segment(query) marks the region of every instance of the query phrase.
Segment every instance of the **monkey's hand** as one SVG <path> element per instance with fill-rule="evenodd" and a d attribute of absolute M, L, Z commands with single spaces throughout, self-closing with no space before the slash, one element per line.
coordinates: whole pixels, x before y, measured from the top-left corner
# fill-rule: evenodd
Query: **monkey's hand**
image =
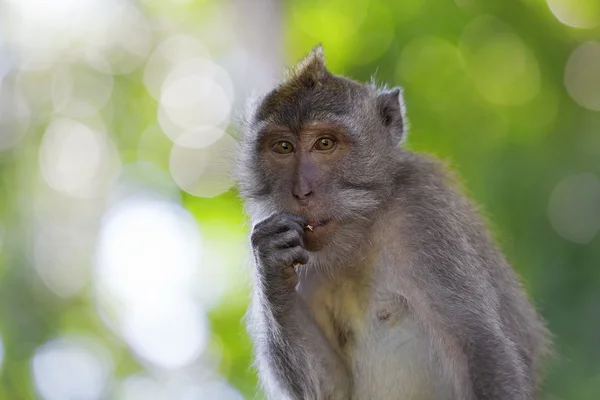
<path fill-rule="evenodd" d="M 350 398 L 350 379 L 345 364 L 332 348 L 308 311 L 304 302 L 295 289 L 298 279 L 294 268 L 295 264 L 306 264 L 310 257 L 304 246 L 304 228 L 309 229 L 304 218 L 289 213 L 279 212 L 256 224 L 251 235 L 251 241 L 256 262 L 256 276 L 257 296 L 252 302 L 256 312 L 249 313 L 254 317 L 257 331 L 253 333 L 258 350 L 260 368 L 270 379 L 274 378 L 278 384 L 271 398 L 275 399 L 314 400 L 318 399 L 345 400 Z"/>
<path fill-rule="evenodd" d="M 299 264 L 307 264 L 309 256 L 304 247 L 304 229 L 307 225 L 307 221 L 302 217 L 285 212 L 279 212 L 258 223 L 254 228 L 250 238 L 259 274 L 263 285 L 271 286 L 280 283 L 287 289 L 294 288 L 298 282 L 295 267 Z"/>

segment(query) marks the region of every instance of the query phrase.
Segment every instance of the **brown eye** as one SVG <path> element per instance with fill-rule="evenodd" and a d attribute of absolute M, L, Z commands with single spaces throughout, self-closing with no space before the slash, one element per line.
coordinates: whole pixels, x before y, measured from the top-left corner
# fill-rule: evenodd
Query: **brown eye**
<path fill-rule="evenodd" d="M 286 141 L 280 141 L 273 146 L 273 151 L 277 152 L 275 153 L 286 154 L 291 153 L 294 149 L 292 144 L 290 142 Z"/>
<path fill-rule="evenodd" d="M 333 139 L 324 137 L 326 138 L 321 138 L 316 142 L 315 147 L 318 151 L 319 150 L 323 151 L 330 150 L 335 146 L 335 142 Z"/>

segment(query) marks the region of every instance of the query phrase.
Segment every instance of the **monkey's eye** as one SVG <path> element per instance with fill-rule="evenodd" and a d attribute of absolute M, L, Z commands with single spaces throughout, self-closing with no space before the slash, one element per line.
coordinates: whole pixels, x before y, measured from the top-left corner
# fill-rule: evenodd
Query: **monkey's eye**
<path fill-rule="evenodd" d="M 316 143 L 315 144 L 315 148 L 318 150 L 325 151 L 330 150 L 334 147 L 336 142 L 331 138 L 325 137 L 318 139 Z"/>
<path fill-rule="evenodd" d="M 292 144 L 290 142 L 286 141 L 281 141 L 276 143 L 273 147 L 273 151 L 277 153 L 283 154 L 287 154 L 293 152 L 294 148 Z"/>

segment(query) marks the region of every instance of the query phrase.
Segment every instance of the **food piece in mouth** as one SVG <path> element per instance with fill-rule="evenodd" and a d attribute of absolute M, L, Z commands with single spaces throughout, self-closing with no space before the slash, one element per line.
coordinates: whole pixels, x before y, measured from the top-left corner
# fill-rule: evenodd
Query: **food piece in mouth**
<path fill-rule="evenodd" d="M 305 228 L 312 232 L 317 228 L 319 228 L 325 226 L 330 221 L 328 220 L 324 220 L 322 221 L 309 221 Z"/>
<path fill-rule="evenodd" d="M 327 224 L 328 221 L 321 221 L 323 222 L 318 221 L 316 222 L 311 222 L 305 226 L 304 230 L 305 229 L 311 232 L 314 232 L 314 229 L 318 227 L 321 227 Z M 300 265 L 300 263 L 295 263 L 291 266 L 295 269 L 297 269 Z"/>

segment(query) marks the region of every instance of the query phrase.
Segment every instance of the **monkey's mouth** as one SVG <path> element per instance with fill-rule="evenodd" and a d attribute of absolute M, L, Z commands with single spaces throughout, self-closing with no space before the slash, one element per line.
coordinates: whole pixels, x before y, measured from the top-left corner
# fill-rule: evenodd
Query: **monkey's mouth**
<path fill-rule="evenodd" d="M 332 220 L 328 219 L 327 220 L 315 221 L 309 221 L 307 226 L 306 229 L 310 231 L 314 231 L 315 229 L 319 229 L 324 227 Z"/>
<path fill-rule="evenodd" d="M 316 252 L 323 248 L 323 247 L 331 238 L 338 226 L 338 222 L 332 219 L 316 220 L 309 220 L 305 229 L 305 246 L 308 251 Z"/>

